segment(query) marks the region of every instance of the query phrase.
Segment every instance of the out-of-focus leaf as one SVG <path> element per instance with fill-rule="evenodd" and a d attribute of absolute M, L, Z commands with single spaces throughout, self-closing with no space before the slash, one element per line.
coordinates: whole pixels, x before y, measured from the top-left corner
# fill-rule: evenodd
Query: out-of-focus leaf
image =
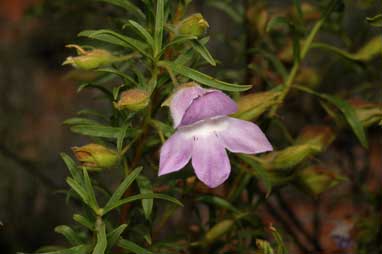
<path fill-rule="evenodd" d="M 70 130 L 75 133 L 87 136 L 97 137 L 108 138 L 112 138 L 117 139 L 120 135 L 122 129 L 117 127 L 112 127 L 98 124 L 96 125 L 92 125 L 86 124 L 88 125 L 81 125 L 71 126 Z M 129 128 L 128 133 L 130 137 L 132 135 L 136 132 Z"/>
<path fill-rule="evenodd" d="M 290 24 L 289 20 L 285 17 L 279 16 L 275 17 L 273 17 L 268 23 L 266 28 L 266 32 L 268 32 L 275 28 L 275 27 L 280 26 L 285 26 L 289 28 Z"/>
<path fill-rule="evenodd" d="M 298 15 L 301 20 L 303 17 L 303 13 L 301 4 L 301 0 L 293 0 L 295 8 L 296 8 L 297 12 Z"/>
<path fill-rule="evenodd" d="M 78 245 L 82 244 L 82 242 L 80 238 L 78 236 L 73 230 L 73 229 L 66 225 L 59 225 L 61 226 L 56 226 L 54 230 L 58 233 L 63 235 L 71 245 Z"/>
<path fill-rule="evenodd" d="M 163 38 L 163 32 L 165 21 L 165 13 L 164 0 L 157 0 L 157 4 L 155 20 L 154 42 L 154 54 L 155 58 L 158 55 L 162 48 Z"/>
<path fill-rule="evenodd" d="M 91 180 L 86 169 L 83 169 L 84 188 L 85 188 L 88 198 L 90 207 L 91 207 L 96 210 L 99 208 L 95 194 Z"/>
<path fill-rule="evenodd" d="M 85 204 L 89 205 L 89 199 L 87 195 L 86 190 L 77 182 L 72 178 L 68 177 L 66 180 L 66 181 L 71 188 L 76 192 Z"/>
<path fill-rule="evenodd" d="M 131 3 L 131 1 L 127 0 L 96 0 L 99 1 L 109 3 L 122 8 L 130 12 L 128 13 L 134 15 L 142 19 L 145 19 L 145 15 L 140 8 L 135 5 L 136 4 Z"/>
<path fill-rule="evenodd" d="M 229 83 L 222 81 L 216 79 L 189 67 L 184 66 L 171 62 L 166 61 L 162 61 L 157 64 L 163 67 L 168 68 L 174 72 L 191 79 L 204 85 L 223 90 L 228 91 L 243 91 L 247 90 L 251 88 L 251 86 L 247 85 L 240 85 Z"/>
<path fill-rule="evenodd" d="M 152 187 L 150 180 L 146 177 L 141 175 L 137 179 L 138 186 L 141 194 L 153 194 Z M 152 214 L 153 204 L 153 199 L 143 199 L 142 201 L 142 205 L 144 213 L 145 216 L 147 220 L 150 220 L 151 212 Z"/>
<path fill-rule="evenodd" d="M 92 253 L 93 254 L 104 254 L 106 250 L 107 246 L 107 242 L 106 229 L 105 225 L 102 221 L 101 224 L 97 226 L 97 242 Z"/>
<path fill-rule="evenodd" d="M 98 122 L 92 119 L 76 117 L 72 118 L 70 118 L 64 121 L 63 124 L 68 125 L 85 125 L 89 124 L 91 125 L 95 124 L 99 124 Z"/>
<path fill-rule="evenodd" d="M 101 69 L 97 69 L 96 72 L 111 73 L 116 75 L 123 79 L 124 81 L 135 85 L 138 86 L 138 84 L 133 78 L 126 74 L 113 68 L 99 68 Z"/>
<path fill-rule="evenodd" d="M 256 48 L 250 51 L 254 53 L 255 54 L 259 54 L 263 56 L 271 62 L 277 72 L 278 73 L 282 76 L 284 81 L 287 79 L 288 75 L 287 69 L 285 67 L 278 57 L 266 51 L 259 48 Z"/>
<path fill-rule="evenodd" d="M 111 30 L 103 29 L 99 29 L 101 30 L 86 30 L 79 33 L 78 36 L 88 37 L 94 39 L 102 41 L 132 49 L 137 51 L 143 55 L 148 57 L 151 58 L 151 55 L 150 55 L 146 52 L 147 44 L 139 40 L 134 39 L 130 37 L 120 34 Z"/>
<path fill-rule="evenodd" d="M 231 203 L 224 199 L 220 197 L 216 196 L 201 196 L 197 198 L 197 202 L 198 201 L 214 205 L 231 211 L 232 212 L 239 212 L 239 210 L 234 207 Z"/>
<path fill-rule="evenodd" d="M 199 41 L 195 40 L 196 41 L 192 41 L 192 45 L 195 50 L 203 57 L 203 59 L 213 66 L 216 66 L 216 62 L 208 50 L 205 46 L 206 45 L 201 44 Z"/>
<path fill-rule="evenodd" d="M 181 43 L 189 41 L 199 39 L 195 36 L 189 35 L 183 35 L 176 37 L 176 38 L 167 44 L 165 45 L 160 54 L 161 56 L 165 51 L 165 50 L 172 46 L 174 46 Z"/>
<path fill-rule="evenodd" d="M 112 100 L 113 99 L 113 95 L 112 94 L 109 90 L 104 87 L 103 86 L 90 83 L 84 83 L 80 85 L 77 90 L 78 93 L 85 89 L 90 88 L 96 89 L 100 91 L 108 97 L 108 98 Z"/>
<path fill-rule="evenodd" d="M 228 15 L 232 20 L 239 24 L 243 22 L 243 13 L 240 12 L 234 9 L 232 5 L 223 1 L 208 1 L 208 5 L 216 8 L 222 11 Z"/>
<path fill-rule="evenodd" d="M 94 223 L 87 218 L 79 214 L 74 214 L 73 216 L 73 220 L 77 222 L 87 228 L 92 231 L 94 230 Z"/>
<path fill-rule="evenodd" d="M 114 192 L 113 194 L 107 203 L 104 208 L 104 210 L 111 210 L 110 207 L 114 206 L 121 198 L 126 191 L 129 187 L 139 175 L 141 172 L 143 168 L 141 167 L 137 167 L 139 168 L 134 169 L 123 181 Z"/>
<path fill-rule="evenodd" d="M 271 176 L 267 170 L 266 168 L 265 168 L 257 161 L 251 156 L 245 155 L 239 155 L 239 158 L 249 165 L 250 165 L 253 170 L 254 175 L 263 181 L 264 184 L 267 190 L 268 195 L 271 192 L 272 188 L 272 183 Z"/>
<path fill-rule="evenodd" d="M 66 154 L 64 153 L 62 153 L 60 154 L 62 158 L 70 172 L 75 181 L 80 182 L 82 182 L 82 177 L 78 168 L 76 164 L 72 158 Z"/>
<path fill-rule="evenodd" d="M 120 239 L 121 235 L 127 227 L 129 225 L 125 224 L 122 224 L 109 233 L 107 234 L 108 246 L 109 249 L 116 245 L 117 243 Z"/>
<path fill-rule="evenodd" d="M 149 194 L 139 194 L 128 197 L 115 202 L 112 204 L 104 208 L 104 214 L 108 213 L 109 212 L 114 209 L 126 204 L 129 203 L 139 200 L 144 199 L 162 199 L 176 204 L 180 206 L 183 206 L 183 204 L 176 199 L 170 196 L 163 194 L 151 193 L 147 193 Z"/>
<path fill-rule="evenodd" d="M 151 47 L 152 49 L 154 46 L 154 40 L 150 33 L 142 26 L 138 23 L 132 20 L 128 20 L 129 23 L 139 34 Z"/>
<path fill-rule="evenodd" d="M 378 14 L 378 15 L 371 17 L 367 17 L 366 20 L 370 25 L 377 27 L 382 27 L 382 14 Z"/>
<path fill-rule="evenodd" d="M 219 239 L 224 235 L 230 230 L 231 230 L 234 225 L 235 221 L 231 219 L 229 219 L 221 221 L 215 225 L 207 232 L 205 236 L 204 241 L 208 243 L 212 243 Z"/>
<path fill-rule="evenodd" d="M 34 254 L 88 254 L 90 247 L 89 245 L 80 245 L 71 248 L 54 251 L 50 252 L 39 253 L 32 253 Z M 33 254 L 31 253 L 29 253 L 19 252 L 16 254 Z"/>
<path fill-rule="evenodd" d="M 133 242 L 124 239 L 120 239 L 118 242 L 118 246 L 130 252 L 137 254 L 153 254 L 152 252 L 138 245 Z"/>

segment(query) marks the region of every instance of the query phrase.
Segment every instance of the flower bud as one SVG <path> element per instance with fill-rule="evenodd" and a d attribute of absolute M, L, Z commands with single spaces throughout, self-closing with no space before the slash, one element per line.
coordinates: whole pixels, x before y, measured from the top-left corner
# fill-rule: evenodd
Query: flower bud
<path fill-rule="evenodd" d="M 239 118 L 245 120 L 254 120 L 266 111 L 277 102 L 277 99 L 280 94 L 280 91 L 270 91 L 266 92 L 256 93 L 241 96 L 237 102 L 238 108 L 238 112 L 233 115 L 234 117 Z"/>
<path fill-rule="evenodd" d="M 300 186 L 314 196 L 316 196 L 322 193 L 331 188 L 336 186 L 343 181 L 347 179 L 346 178 L 337 174 L 334 172 L 327 169 L 320 168 L 320 167 L 313 166 L 304 169 L 298 173 L 298 179 Z"/>
<path fill-rule="evenodd" d="M 319 152 L 321 152 L 322 151 L 332 143 L 335 137 L 335 133 L 334 132 L 330 127 L 322 125 L 312 125 L 310 126 L 306 126 L 302 131 L 296 141 L 297 144 L 307 144 Z"/>
<path fill-rule="evenodd" d="M 118 162 L 119 158 L 118 154 L 115 151 L 98 144 L 90 144 L 80 147 L 73 147 L 72 150 L 75 156 L 82 166 L 83 166 L 90 170 L 100 170 L 112 167 Z"/>
<path fill-rule="evenodd" d="M 178 28 L 178 33 L 184 35 L 189 35 L 199 37 L 203 35 L 206 31 L 209 26 L 208 22 L 206 21 L 200 13 L 196 13 L 186 18 L 179 23 Z"/>
<path fill-rule="evenodd" d="M 382 121 L 382 104 L 372 103 L 360 100 L 352 100 L 348 102 L 354 107 L 358 118 L 364 127 L 368 127 L 372 125 L 377 124 Z"/>
<path fill-rule="evenodd" d="M 116 104 L 115 102 L 115 107 L 119 110 L 129 109 L 129 110 L 133 111 L 137 111 L 141 110 L 146 107 L 149 104 L 150 100 L 150 96 L 148 92 L 144 90 L 138 89 L 131 89 L 122 93 L 118 102 Z"/>
<path fill-rule="evenodd" d="M 78 69 L 87 70 L 91 70 L 112 62 L 117 59 L 110 52 L 102 49 L 96 49 L 89 51 L 85 51 L 84 49 L 77 45 L 68 45 L 65 47 L 72 48 L 76 48 L 79 55 L 74 57 L 71 56 L 66 59 L 63 64 L 64 65 L 70 64 L 74 67 Z"/>

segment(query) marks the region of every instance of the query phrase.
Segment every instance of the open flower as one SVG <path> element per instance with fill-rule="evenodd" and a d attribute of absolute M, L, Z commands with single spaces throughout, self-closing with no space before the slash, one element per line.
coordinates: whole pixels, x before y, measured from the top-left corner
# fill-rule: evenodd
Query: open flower
<path fill-rule="evenodd" d="M 237 153 L 254 154 L 273 150 L 272 146 L 258 126 L 254 123 L 229 117 L 227 116 L 237 111 L 237 106 L 235 102 L 221 91 L 208 89 L 204 89 L 196 85 L 195 86 L 184 88 L 175 93 L 170 104 L 170 110 L 174 122 L 174 126 L 178 130 L 165 143 L 161 149 L 160 156 L 160 163 L 159 176 L 181 170 L 192 158 L 192 165 L 198 178 L 209 187 L 214 188 L 223 183 L 229 176 L 231 168 L 229 159 L 226 150 Z"/>

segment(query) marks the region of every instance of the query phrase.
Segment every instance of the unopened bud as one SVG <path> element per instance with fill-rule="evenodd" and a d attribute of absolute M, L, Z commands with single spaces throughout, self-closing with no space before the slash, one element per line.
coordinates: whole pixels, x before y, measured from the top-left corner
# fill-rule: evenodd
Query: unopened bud
<path fill-rule="evenodd" d="M 372 103 L 360 100 L 351 100 L 349 103 L 353 106 L 356 112 L 358 118 L 364 127 L 368 127 L 372 125 L 377 124 L 382 121 L 382 104 Z"/>
<path fill-rule="evenodd" d="M 150 96 L 148 92 L 144 90 L 138 89 L 131 89 L 122 93 L 118 102 L 116 104 L 115 102 L 115 107 L 120 110 L 128 109 L 132 111 L 138 111 L 144 108 L 149 104 L 150 100 Z"/>
<path fill-rule="evenodd" d="M 65 47 L 72 48 L 76 48 L 79 55 L 80 56 L 69 57 L 64 61 L 63 65 L 71 64 L 74 67 L 78 69 L 86 70 L 90 70 L 95 69 L 101 66 L 111 63 L 117 59 L 116 57 L 112 55 L 109 51 L 101 49 L 96 49 L 88 51 L 85 51 L 84 49 L 77 45 L 68 45 Z"/>
<path fill-rule="evenodd" d="M 266 111 L 277 102 L 277 99 L 280 94 L 280 91 L 270 91 L 266 92 L 256 93 L 241 96 L 237 102 L 238 107 L 238 111 L 234 115 L 234 117 L 239 118 L 245 120 L 254 120 Z"/>
<path fill-rule="evenodd" d="M 298 173 L 298 181 L 302 188 L 306 190 L 311 194 L 315 196 L 319 195 L 327 190 L 336 186 L 343 181 L 347 179 L 346 178 L 326 169 L 318 167 L 309 167 L 304 169 Z"/>
<path fill-rule="evenodd" d="M 112 167 L 118 162 L 119 158 L 118 154 L 115 151 L 98 144 L 90 144 L 80 147 L 73 147 L 72 150 L 75 156 L 82 166 L 83 166 L 90 170 L 100 170 Z"/>
<path fill-rule="evenodd" d="M 320 152 L 322 151 L 332 143 L 335 137 L 335 133 L 334 132 L 329 126 L 321 125 L 311 125 L 313 126 L 308 126 L 303 129 L 296 141 L 297 144 L 306 144 L 310 145 L 316 150 Z"/>
<path fill-rule="evenodd" d="M 183 35 L 189 35 L 199 37 L 203 35 L 206 31 L 209 26 L 208 22 L 206 21 L 200 13 L 196 13 L 186 18 L 179 23 L 178 28 L 178 32 Z"/>

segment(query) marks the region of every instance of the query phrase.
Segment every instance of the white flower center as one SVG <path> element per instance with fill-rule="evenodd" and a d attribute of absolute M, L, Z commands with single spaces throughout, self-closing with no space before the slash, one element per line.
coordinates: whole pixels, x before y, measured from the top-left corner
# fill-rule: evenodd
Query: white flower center
<path fill-rule="evenodd" d="M 226 121 L 226 117 L 220 117 L 216 118 L 212 118 L 207 120 L 201 121 L 195 124 L 182 127 L 178 128 L 186 138 L 203 137 L 211 135 L 220 132 L 224 130 L 228 127 L 228 122 Z"/>

